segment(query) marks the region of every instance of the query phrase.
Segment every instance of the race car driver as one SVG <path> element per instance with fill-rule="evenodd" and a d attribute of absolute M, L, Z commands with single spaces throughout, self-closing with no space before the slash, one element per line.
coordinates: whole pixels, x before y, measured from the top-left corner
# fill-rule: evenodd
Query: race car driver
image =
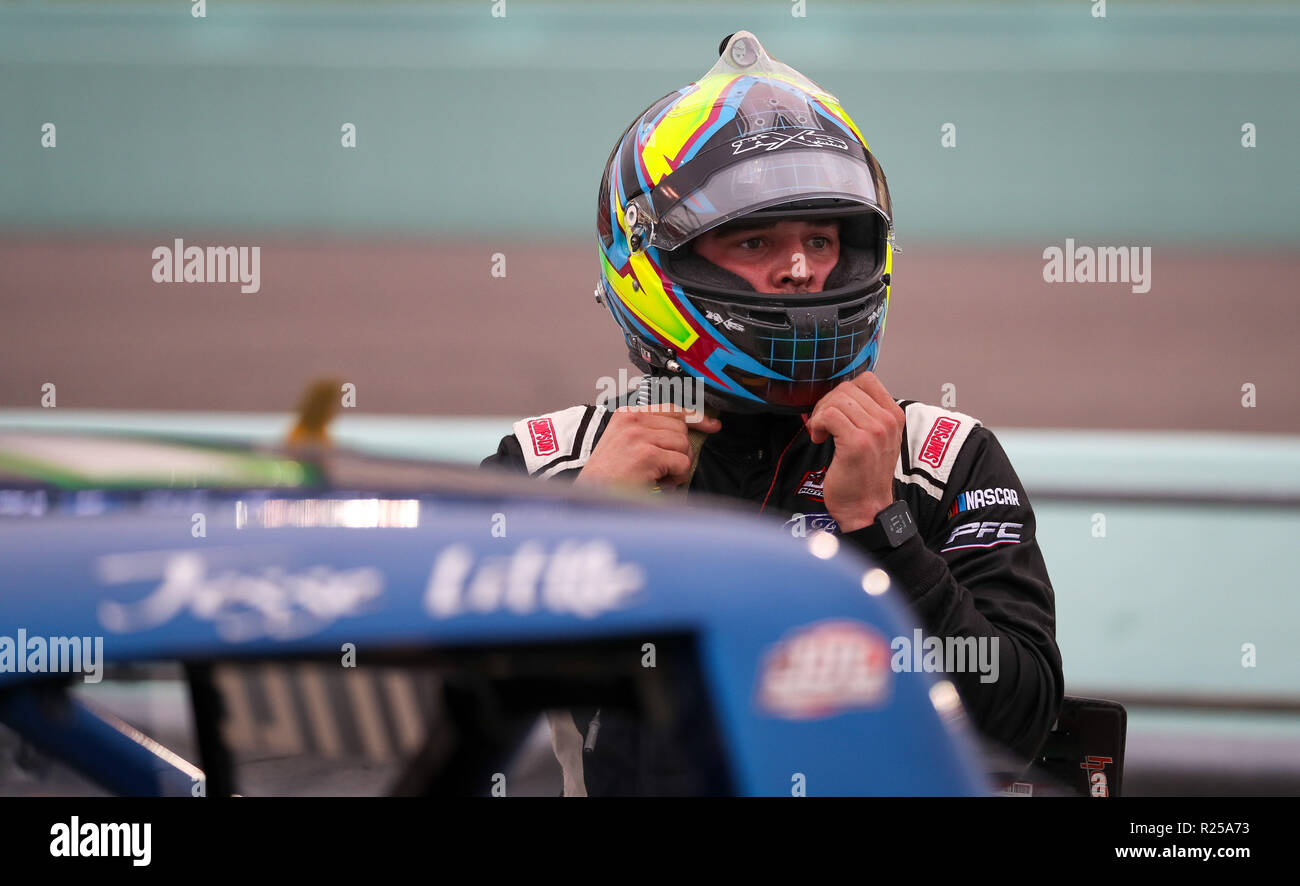
<path fill-rule="evenodd" d="M 617 141 L 604 170 L 597 199 L 599 278 L 596 294 L 622 329 L 632 361 L 647 375 L 702 386 L 707 416 L 673 406 L 643 404 L 635 390 L 609 402 L 576 406 L 521 420 L 482 464 L 591 485 L 686 488 L 740 499 L 782 520 L 796 536 L 827 530 L 862 548 L 891 573 L 929 636 L 997 639 L 997 680 L 973 671 L 949 674 L 980 732 L 1027 763 L 1054 723 L 1063 695 L 1062 663 L 1055 638 L 1054 595 L 1036 536 L 1029 498 L 994 434 L 972 416 L 891 395 L 874 371 L 888 310 L 894 248 L 892 208 L 885 176 L 858 128 L 833 95 L 768 54 L 753 34 L 741 31 L 724 39 L 717 63 L 698 81 L 666 95 L 639 115 Z M 552 717 L 554 747 L 565 768 L 566 794 L 666 792 L 672 784 L 644 774 L 636 727 L 596 711 L 573 711 L 573 722 Z M 706 435 L 693 461 L 688 431 Z"/>

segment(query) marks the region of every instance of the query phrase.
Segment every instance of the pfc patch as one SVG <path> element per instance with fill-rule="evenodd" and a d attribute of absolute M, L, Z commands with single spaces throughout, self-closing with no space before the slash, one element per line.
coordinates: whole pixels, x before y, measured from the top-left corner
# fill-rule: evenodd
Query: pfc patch
<path fill-rule="evenodd" d="M 1019 522 L 975 521 L 960 525 L 953 529 L 944 547 L 940 548 L 939 553 L 972 548 L 989 548 L 1006 544 L 1020 544 L 1023 540 L 1021 534 L 1025 525 Z M 963 543 L 953 544 L 959 541 Z"/>

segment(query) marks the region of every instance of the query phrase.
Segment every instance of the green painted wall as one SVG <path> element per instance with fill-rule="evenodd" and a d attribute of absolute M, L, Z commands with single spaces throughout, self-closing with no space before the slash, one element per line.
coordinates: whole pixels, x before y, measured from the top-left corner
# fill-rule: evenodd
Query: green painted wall
<path fill-rule="evenodd" d="M 806 18 L 792 17 L 790 3 L 542 3 L 508 0 L 506 18 L 492 18 L 490 3 L 207 3 L 207 19 L 192 19 L 189 2 L 0 4 L 0 232 L 252 230 L 357 234 L 587 236 L 601 164 L 619 132 L 646 104 L 707 70 L 722 36 L 741 27 L 755 31 L 773 53 L 839 94 L 877 151 L 893 188 L 900 240 L 1156 242 L 1182 240 L 1291 245 L 1300 240 L 1294 148 L 1300 141 L 1300 12 L 1291 4 L 1189 4 L 1110 2 L 1106 19 L 1092 18 L 1089 2 L 944 4 L 806 2 Z M 340 125 L 357 124 L 358 148 L 340 147 Z M 940 125 L 957 125 L 957 148 L 940 148 Z M 41 125 L 57 124 L 57 148 L 41 148 Z M 1257 126 L 1258 147 L 1240 146 L 1244 122 Z"/>

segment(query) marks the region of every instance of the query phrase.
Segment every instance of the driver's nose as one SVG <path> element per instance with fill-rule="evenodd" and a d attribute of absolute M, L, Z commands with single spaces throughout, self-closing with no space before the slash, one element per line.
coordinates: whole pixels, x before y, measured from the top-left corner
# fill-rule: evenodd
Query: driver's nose
<path fill-rule="evenodd" d="M 803 291 L 815 291 L 815 272 L 811 263 L 803 252 L 801 242 L 798 237 L 790 237 L 783 242 L 780 249 L 774 251 L 774 261 L 769 270 L 769 282 L 776 291 L 794 292 Z"/>

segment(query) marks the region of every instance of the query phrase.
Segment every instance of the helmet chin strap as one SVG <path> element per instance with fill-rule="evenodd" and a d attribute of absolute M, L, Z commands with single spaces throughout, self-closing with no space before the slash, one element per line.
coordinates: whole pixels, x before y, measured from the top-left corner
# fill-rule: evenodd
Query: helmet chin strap
<path fill-rule="evenodd" d="M 690 448 L 690 464 L 687 474 L 686 482 L 678 489 L 683 496 L 689 491 L 690 484 L 697 467 L 701 450 L 707 436 L 702 432 L 688 427 L 688 440 Z M 652 405 L 654 384 L 652 373 L 646 373 L 642 378 L 636 397 L 636 406 L 642 406 Z M 701 410 L 706 417 L 713 418 L 718 418 L 718 411 L 707 404 L 701 404 Z M 652 492 L 662 492 L 661 487 L 657 485 L 652 488 Z"/>

